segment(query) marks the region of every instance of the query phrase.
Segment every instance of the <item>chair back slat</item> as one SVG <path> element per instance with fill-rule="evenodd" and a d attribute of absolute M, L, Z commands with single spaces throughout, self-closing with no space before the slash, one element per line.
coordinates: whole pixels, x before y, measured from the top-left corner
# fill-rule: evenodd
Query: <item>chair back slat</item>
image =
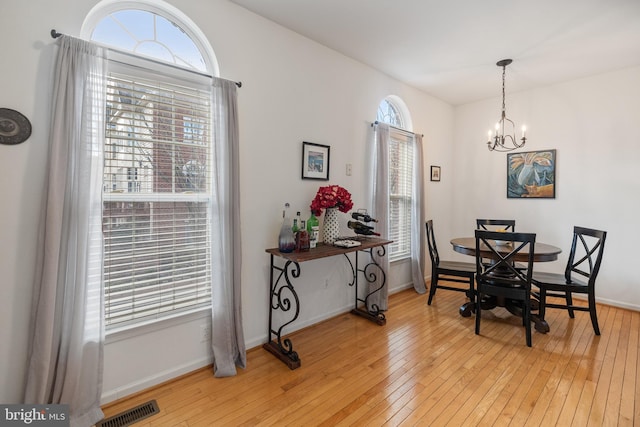
<path fill-rule="evenodd" d="M 440 260 L 438 253 L 435 237 L 433 226 L 433 221 L 429 219 L 426 223 L 426 230 L 428 247 L 430 256 L 433 265 L 438 267 Z"/>

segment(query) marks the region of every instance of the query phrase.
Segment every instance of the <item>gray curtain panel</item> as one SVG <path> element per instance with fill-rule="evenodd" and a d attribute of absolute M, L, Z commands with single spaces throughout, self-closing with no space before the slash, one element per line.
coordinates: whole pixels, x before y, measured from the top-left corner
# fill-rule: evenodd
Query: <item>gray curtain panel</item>
<path fill-rule="evenodd" d="M 373 127 L 374 131 L 373 140 L 373 158 L 372 167 L 370 171 L 370 176 L 373 183 L 372 192 L 372 217 L 379 219 L 377 226 L 377 230 L 383 238 L 388 238 L 389 228 L 389 180 L 388 176 L 389 172 L 389 126 L 383 123 L 379 123 Z M 388 277 L 384 286 L 380 292 L 375 292 L 371 297 L 369 301 L 369 310 L 375 305 L 382 310 L 387 310 L 388 306 Z M 388 247 L 385 256 L 377 260 L 386 275 L 389 275 L 389 264 Z M 373 291 L 381 285 L 382 278 L 379 274 L 375 281 L 369 284 L 369 291 Z"/>
<path fill-rule="evenodd" d="M 47 180 L 39 238 L 39 248 L 31 323 L 31 336 L 24 402 L 31 404 L 68 404 L 70 409 L 70 426 L 87 427 L 103 418 L 100 403 L 102 384 L 104 330 L 103 324 L 101 199 L 102 185 L 106 59 L 104 49 L 90 43 L 64 35 L 59 41 L 54 80 Z"/>
<path fill-rule="evenodd" d="M 239 144 L 236 84 L 231 81 L 213 78 L 214 137 L 215 141 L 212 228 L 212 346 L 214 361 L 214 372 L 216 377 L 232 376 L 236 374 L 236 366 L 246 368 L 246 352 L 242 325 L 241 302 L 241 245 L 239 167 Z"/>
<path fill-rule="evenodd" d="M 426 293 L 426 288 L 424 276 L 425 250 L 426 233 L 424 225 L 426 221 L 424 203 L 424 184 L 422 139 L 422 135 L 414 134 L 413 181 L 412 207 L 411 210 L 411 257 L 412 277 L 414 288 L 420 294 Z"/>

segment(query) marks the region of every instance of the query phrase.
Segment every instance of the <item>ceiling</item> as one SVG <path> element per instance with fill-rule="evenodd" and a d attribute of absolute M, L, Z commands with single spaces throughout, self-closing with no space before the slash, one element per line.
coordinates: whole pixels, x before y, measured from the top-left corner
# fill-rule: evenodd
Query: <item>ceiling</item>
<path fill-rule="evenodd" d="M 230 0 L 236 4 L 434 96 L 454 106 L 501 95 L 502 68 L 496 66 L 497 61 L 507 58 L 514 60 L 506 69 L 506 92 L 510 93 L 624 68 L 640 65 L 640 0 L 287 0 Z"/>

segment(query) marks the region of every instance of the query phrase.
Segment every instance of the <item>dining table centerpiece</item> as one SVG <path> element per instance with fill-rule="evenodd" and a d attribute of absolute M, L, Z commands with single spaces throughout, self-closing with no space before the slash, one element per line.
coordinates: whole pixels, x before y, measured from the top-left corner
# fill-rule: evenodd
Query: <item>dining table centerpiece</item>
<path fill-rule="evenodd" d="M 310 208 L 314 215 L 320 217 L 325 210 L 325 215 L 322 234 L 324 243 L 332 245 L 340 234 L 338 216 L 338 212 L 348 213 L 353 208 L 353 204 L 350 192 L 344 188 L 338 185 L 321 186 L 317 192 L 315 197 L 311 203 Z"/>

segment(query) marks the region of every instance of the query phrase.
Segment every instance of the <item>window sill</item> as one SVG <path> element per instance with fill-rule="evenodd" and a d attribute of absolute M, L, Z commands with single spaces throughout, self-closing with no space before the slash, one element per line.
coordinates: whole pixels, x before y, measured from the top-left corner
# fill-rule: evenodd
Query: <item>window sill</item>
<path fill-rule="evenodd" d="M 392 259 L 389 260 L 390 264 L 397 264 L 406 263 L 411 261 L 411 259 L 410 255 L 406 255 L 406 256 L 399 257 Z"/>

